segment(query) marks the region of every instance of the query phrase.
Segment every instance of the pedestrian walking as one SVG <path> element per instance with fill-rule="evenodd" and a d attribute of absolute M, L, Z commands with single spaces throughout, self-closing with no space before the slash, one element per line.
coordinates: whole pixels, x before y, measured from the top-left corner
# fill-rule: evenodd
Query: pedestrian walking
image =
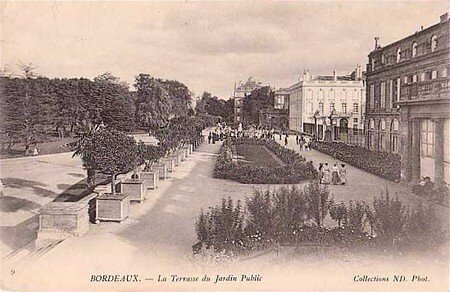
<path fill-rule="evenodd" d="M 319 163 L 318 172 L 319 170 L 319 183 L 322 183 L 323 173 L 323 165 L 324 167 L 323 163 Z"/>
<path fill-rule="evenodd" d="M 336 185 L 341 183 L 341 182 L 339 174 L 339 169 L 336 163 L 335 163 L 332 169 L 332 184 Z"/>
<path fill-rule="evenodd" d="M 323 171 L 322 184 L 330 184 L 331 182 L 331 173 L 329 168 L 328 163 L 325 163 L 325 164 L 322 169 Z"/>
<path fill-rule="evenodd" d="M 341 184 L 344 185 L 347 183 L 347 171 L 345 167 L 345 164 L 341 164 L 340 172 L 340 176 Z"/>

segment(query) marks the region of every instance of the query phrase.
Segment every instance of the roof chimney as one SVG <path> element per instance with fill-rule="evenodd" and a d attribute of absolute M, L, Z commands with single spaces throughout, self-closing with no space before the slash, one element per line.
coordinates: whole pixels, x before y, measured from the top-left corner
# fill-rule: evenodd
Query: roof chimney
<path fill-rule="evenodd" d="M 333 72 L 333 80 L 336 81 L 337 81 L 337 74 L 335 69 Z"/>
<path fill-rule="evenodd" d="M 448 19 L 448 13 L 446 13 L 440 16 L 440 21 L 441 23 L 447 21 Z"/>

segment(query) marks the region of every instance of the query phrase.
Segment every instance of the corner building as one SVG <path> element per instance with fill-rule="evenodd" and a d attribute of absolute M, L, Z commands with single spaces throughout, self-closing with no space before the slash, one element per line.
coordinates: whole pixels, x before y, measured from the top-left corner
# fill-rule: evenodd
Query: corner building
<path fill-rule="evenodd" d="M 402 181 L 415 182 L 423 176 L 429 176 L 435 183 L 450 182 L 450 132 L 449 65 L 449 29 L 448 14 L 443 14 L 439 23 L 383 47 L 375 43 L 375 48 L 369 55 L 366 73 L 367 86 L 366 99 L 366 133 L 367 147 L 373 150 L 385 151 L 400 154 L 402 161 L 401 177 Z"/>

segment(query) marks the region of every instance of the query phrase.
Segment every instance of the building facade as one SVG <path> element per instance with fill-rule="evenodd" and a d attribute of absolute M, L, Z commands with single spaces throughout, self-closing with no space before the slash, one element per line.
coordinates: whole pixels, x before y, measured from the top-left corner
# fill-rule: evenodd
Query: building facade
<path fill-rule="evenodd" d="M 261 82 L 259 82 L 253 81 L 251 77 L 244 83 L 240 81 L 237 85 L 235 84 L 233 95 L 234 103 L 234 122 L 246 122 L 244 121 L 243 108 L 243 102 L 245 98 L 251 94 L 253 90 L 257 89 L 262 87 Z"/>
<path fill-rule="evenodd" d="M 289 106 L 289 89 L 283 88 L 279 88 L 281 89 L 276 90 L 274 95 L 274 107 L 275 109 L 288 110 Z"/>
<path fill-rule="evenodd" d="M 367 147 L 374 150 L 386 151 L 400 154 L 402 158 L 402 166 L 401 177 L 403 181 L 415 181 L 424 176 L 428 176 L 437 183 L 450 182 L 450 136 L 449 61 L 449 28 L 448 15 L 444 14 L 441 18 L 440 22 L 436 24 L 381 48 L 376 37 L 375 49 L 369 54 L 366 76 L 367 80 L 366 111 Z"/>
<path fill-rule="evenodd" d="M 363 143 L 364 136 L 362 133 L 364 126 L 365 79 L 363 77 L 363 73 L 359 65 L 351 75 L 338 76 L 335 71 L 332 75 L 327 75 L 311 76 L 309 71 L 305 71 L 300 82 L 294 85 L 289 88 L 289 129 L 294 131 L 312 134 L 316 134 L 319 140 L 338 140 L 359 143 Z"/>

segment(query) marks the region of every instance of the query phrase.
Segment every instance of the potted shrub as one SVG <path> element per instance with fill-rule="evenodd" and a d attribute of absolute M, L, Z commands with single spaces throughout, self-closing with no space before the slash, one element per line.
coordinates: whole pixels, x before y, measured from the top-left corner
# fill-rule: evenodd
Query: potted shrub
<path fill-rule="evenodd" d="M 161 164 L 165 164 L 168 172 L 173 172 L 175 167 L 175 159 L 170 157 L 164 157 L 166 158 L 161 158 L 160 161 Z"/>
<path fill-rule="evenodd" d="M 166 179 L 167 177 L 167 172 L 168 172 L 166 164 L 162 164 L 156 163 L 150 165 L 150 170 L 153 171 L 158 172 L 159 176 L 159 179 Z"/>
<path fill-rule="evenodd" d="M 124 133 L 110 128 L 105 128 L 95 132 L 89 137 L 85 141 L 80 155 L 84 164 L 88 164 L 88 167 L 103 173 L 109 174 L 111 178 L 111 192 L 102 194 L 97 198 L 96 207 L 96 222 L 102 220 L 123 221 L 129 214 L 129 210 L 130 194 L 116 192 L 116 178 L 117 174 L 129 171 L 136 162 L 137 156 L 137 149 L 135 140 Z M 85 160 L 85 157 L 90 158 Z"/>

